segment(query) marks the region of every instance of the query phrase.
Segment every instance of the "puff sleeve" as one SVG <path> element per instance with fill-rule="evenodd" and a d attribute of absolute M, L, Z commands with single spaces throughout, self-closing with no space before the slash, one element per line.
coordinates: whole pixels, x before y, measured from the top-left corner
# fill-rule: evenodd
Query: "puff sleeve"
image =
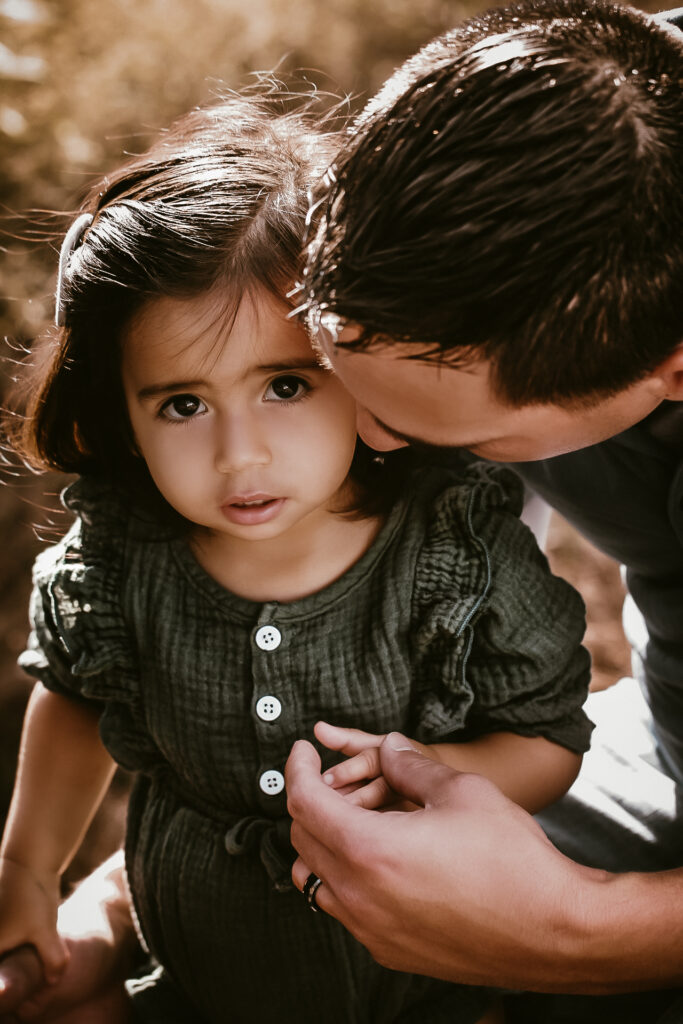
<path fill-rule="evenodd" d="M 590 657 L 581 643 L 585 628 L 585 606 L 576 591 L 565 581 L 553 575 L 530 530 L 519 519 L 523 492 L 518 478 L 507 469 L 481 463 L 471 466 L 458 483 L 445 488 L 437 497 L 417 567 L 413 603 L 417 699 L 416 738 L 429 743 L 447 738 L 467 739 L 486 732 L 507 730 L 526 736 L 542 736 L 580 754 L 588 749 L 592 725 L 582 709 L 590 679 Z"/>
<path fill-rule="evenodd" d="M 119 763 L 130 770 L 146 766 L 157 754 L 143 727 L 136 654 L 121 606 L 121 593 L 126 541 L 125 518 L 111 502 L 105 505 L 106 512 L 100 514 L 98 497 L 86 483 L 80 481 L 66 491 L 62 501 L 79 516 L 62 541 L 42 552 L 35 561 L 30 609 L 31 630 L 26 649 L 19 657 L 19 665 L 48 689 L 75 700 L 95 702 L 101 713 L 100 728 L 103 740 Z"/>

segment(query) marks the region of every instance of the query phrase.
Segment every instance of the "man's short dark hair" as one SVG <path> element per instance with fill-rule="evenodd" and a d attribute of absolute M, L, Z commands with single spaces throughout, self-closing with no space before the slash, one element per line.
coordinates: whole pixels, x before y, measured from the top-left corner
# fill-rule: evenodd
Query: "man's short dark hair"
<path fill-rule="evenodd" d="M 587 0 L 542 0 L 485 13 L 432 42 L 400 68 L 362 114 L 349 141 L 332 170 L 304 282 L 310 313 L 328 310 L 361 327 L 357 347 L 416 341 L 425 347 L 420 355 L 457 365 L 477 356 L 491 359 L 498 395 L 512 404 L 589 401 L 618 392 L 651 372 L 683 339 L 683 34 L 633 9 Z"/>

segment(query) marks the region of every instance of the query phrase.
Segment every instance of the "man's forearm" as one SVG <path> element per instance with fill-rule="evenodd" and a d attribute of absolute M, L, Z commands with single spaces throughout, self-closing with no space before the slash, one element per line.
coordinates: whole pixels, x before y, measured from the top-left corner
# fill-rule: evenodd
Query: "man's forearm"
<path fill-rule="evenodd" d="M 666 987 L 683 983 L 683 868 L 665 872 L 612 874 L 593 872 L 588 886 L 577 894 L 575 919 L 579 925 L 567 951 L 567 965 L 573 965 L 576 980 L 568 991 L 598 994 Z"/>

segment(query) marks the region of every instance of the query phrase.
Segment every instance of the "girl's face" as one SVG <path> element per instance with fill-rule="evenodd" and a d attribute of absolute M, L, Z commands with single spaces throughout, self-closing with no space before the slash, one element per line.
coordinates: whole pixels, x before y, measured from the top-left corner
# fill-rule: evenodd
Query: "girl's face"
<path fill-rule="evenodd" d="M 302 525 L 305 530 L 339 506 L 356 443 L 355 403 L 332 373 L 318 365 L 305 332 L 287 317 L 288 307 L 261 289 L 244 294 L 234 321 L 228 319 L 218 291 L 190 299 L 162 298 L 151 300 L 135 317 L 125 336 L 122 357 L 122 376 L 131 424 L 138 448 L 161 494 L 178 513 L 202 528 L 242 540 L 261 540 L 283 536 Z"/>

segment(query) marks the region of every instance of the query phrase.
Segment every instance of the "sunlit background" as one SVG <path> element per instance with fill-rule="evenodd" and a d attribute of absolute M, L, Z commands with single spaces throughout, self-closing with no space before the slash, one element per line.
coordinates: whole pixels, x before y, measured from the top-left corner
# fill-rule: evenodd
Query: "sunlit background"
<path fill-rule="evenodd" d="M 88 181 L 120 163 L 123 154 L 143 150 L 155 131 L 194 105 L 209 101 L 224 89 L 246 86 L 253 71 L 277 69 L 283 76 L 295 73 L 321 92 L 321 110 L 328 92 L 347 98 L 349 111 L 355 111 L 400 62 L 434 35 L 483 8 L 480 4 L 431 0 L 206 0 L 0 0 L 0 137 L 2 177 L 0 184 L 1 331 L 4 339 L 2 389 L 11 373 L 11 361 L 18 347 L 29 343 L 52 317 L 57 244 L 43 239 L 48 219 L 39 211 L 69 211 L 75 207 Z M 27 633 L 26 611 L 31 562 L 40 545 L 32 525 L 46 519 L 41 509 L 64 481 L 26 477 L 18 482 L 8 476 L 0 490 L 0 791 L 0 821 L 11 791 L 21 718 L 31 684 L 14 665 Z M 619 621 L 621 590 L 616 566 L 595 553 L 557 518 L 552 522 L 548 548 L 556 570 L 578 584 L 589 606 L 589 645 L 593 651 L 596 685 L 605 686 L 629 670 Z M 107 804 L 96 820 L 72 877 L 119 842 L 128 780 L 119 776 Z"/>

